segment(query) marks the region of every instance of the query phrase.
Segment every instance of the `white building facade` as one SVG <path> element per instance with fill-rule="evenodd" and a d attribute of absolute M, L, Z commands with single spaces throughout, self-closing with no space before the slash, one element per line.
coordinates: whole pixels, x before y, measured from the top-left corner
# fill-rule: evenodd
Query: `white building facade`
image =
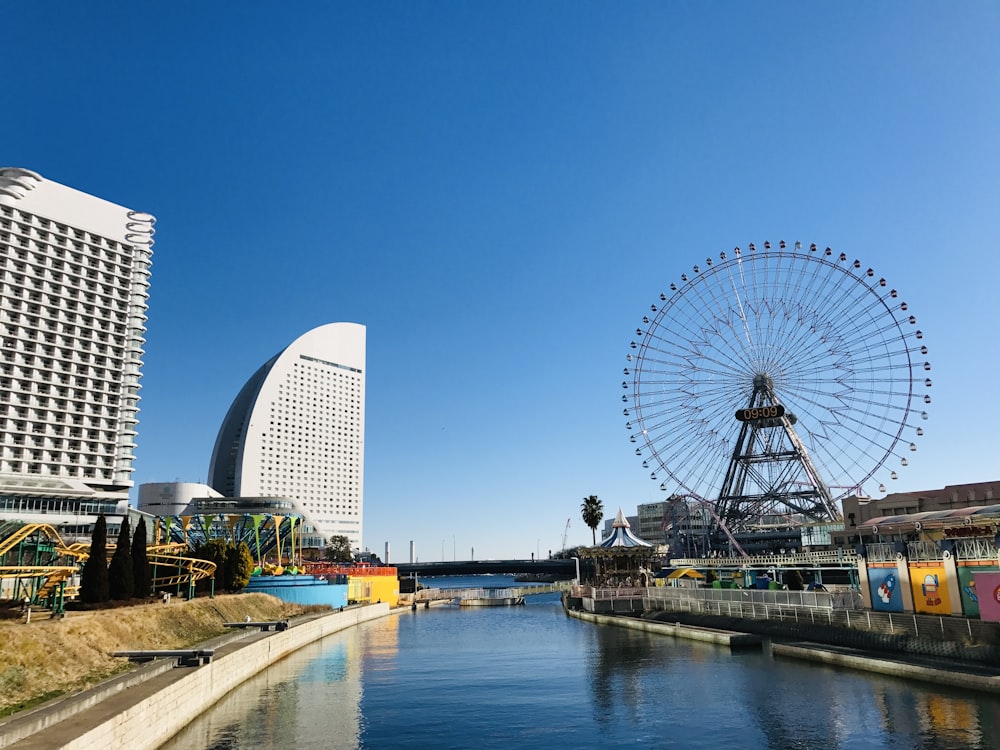
<path fill-rule="evenodd" d="M 104 508 L 118 499 L 127 500 L 132 478 L 155 217 L 131 210 L 46 179 L 24 168 L 0 168 L 0 497 L 0 515 L 11 519 L 26 499 L 53 498 L 89 499 Z"/>
<path fill-rule="evenodd" d="M 289 497 L 311 525 L 325 540 L 334 535 L 346 536 L 355 550 L 362 547 L 366 340 L 366 327 L 355 323 L 331 323 L 308 331 L 264 365 L 246 383 L 230 407 L 217 438 L 209 470 L 209 485 L 225 497 Z"/>

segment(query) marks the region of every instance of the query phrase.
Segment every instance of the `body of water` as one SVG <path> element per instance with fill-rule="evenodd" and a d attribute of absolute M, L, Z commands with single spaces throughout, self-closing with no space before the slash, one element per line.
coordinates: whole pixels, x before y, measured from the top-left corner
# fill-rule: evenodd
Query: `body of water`
<path fill-rule="evenodd" d="M 335 635 L 294 654 L 234 691 L 165 747 L 169 749 L 254 750 L 301 748 L 540 748 L 853 748 L 979 749 L 1000 747 L 1000 701 L 990 696 L 792 661 L 774 660 L 767 653 L 744 652 L 578 621 L 565 616 L 556 594 L 529 597 L 527 606 L 474 608 L 443 606 L 404 612 Z M 459 586 L 511 586 L 511 577 L 463 578 Z M 447 578 L 429 583 L 450 589 L 461 579 Z"/>

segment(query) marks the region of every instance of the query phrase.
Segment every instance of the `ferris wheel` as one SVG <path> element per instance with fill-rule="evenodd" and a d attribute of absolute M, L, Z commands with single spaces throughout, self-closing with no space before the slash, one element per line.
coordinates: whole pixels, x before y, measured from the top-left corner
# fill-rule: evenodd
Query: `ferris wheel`
<path fill-rule="evenodd" d="M 793 517 L 802 521 L 839 519 L 839 500 L 877 481 L 882 493 L 914 453 L 931 398 L 929 368 L 922 334 L 906 304 L 884 278 L 843 253 L 781 242 L 776 246 L 737 248 L 697 265 L 651 305 L 631 343 L 623 380 L 626 426 L 651 479 L 674 496 L 685 495 L 706 505 L 725 534 L 752 527 L 761 517 Z"/>

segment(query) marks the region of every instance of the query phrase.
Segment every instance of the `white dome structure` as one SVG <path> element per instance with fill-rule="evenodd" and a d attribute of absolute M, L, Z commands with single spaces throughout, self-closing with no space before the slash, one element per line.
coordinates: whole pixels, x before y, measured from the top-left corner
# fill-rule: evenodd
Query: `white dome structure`
<path fill-rule="evenodd" d="M 308 331 L 264 365 L 245 384 L 231 406 L 217 436 L 208 475 L 210 487 L 227 497 L 284 497 L 292 499 L 324 539 L 334 535 L 347 536 L 354 548 L 362 547 L 366 334 L 365 326 L 354 323 L 331 323 Z"/>

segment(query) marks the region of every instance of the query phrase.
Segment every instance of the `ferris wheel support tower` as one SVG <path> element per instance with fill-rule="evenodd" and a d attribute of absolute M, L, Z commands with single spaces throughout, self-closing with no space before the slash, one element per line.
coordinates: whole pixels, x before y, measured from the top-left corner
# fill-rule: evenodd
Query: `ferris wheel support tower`
<path fill-rule="evenodd" d="M 816 521 L 840 519 L 840 513 L 829 490 L 813 463 L 805 446 L 793 427 L 795 416 L 786 411 L 775 395 L 772 378 L 764 372 L 754 375 L 752 396 L 747 407 L 738 411 L 736 417 L 741 425 L 716 506 L 717 513 L 738 527 L 751 519 L 763 516 L 796 513 Z"/>

